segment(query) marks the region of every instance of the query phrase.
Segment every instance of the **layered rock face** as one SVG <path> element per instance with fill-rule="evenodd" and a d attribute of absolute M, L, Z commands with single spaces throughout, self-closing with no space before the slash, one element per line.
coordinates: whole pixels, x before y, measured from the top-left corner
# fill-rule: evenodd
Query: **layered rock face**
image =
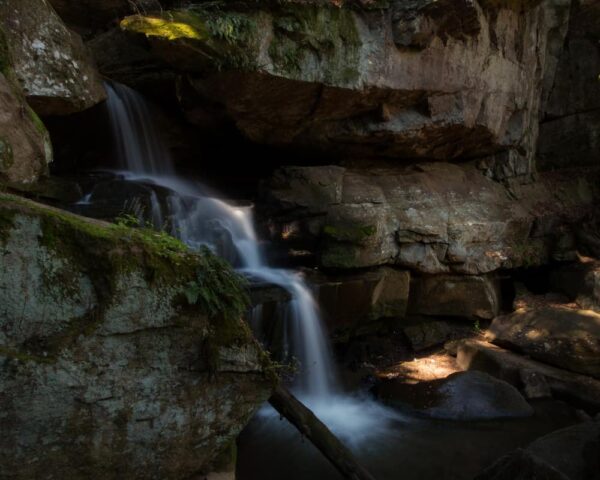
<path fill-rule="evenodd" d="M 567 258 L 573 255 L 577 244 L 578 222 L 594 211 L 598 192 L 598 174 L 572 171 L 542 175 L 536 183 L 508 188 L 486 177 L 473 165 L 458 166 L 447 163 L 428 163 L 405 168 L 373 168 L 367 171 L 361 169 L 337 167 L 288 167 L 279 171 L 265 189 L 273 208 L 270 217 L 274 221 L 274 234 L 296 248 L 313 248 L 319 252 L 322 267 L 344 269 L 388 264 L 400 266 L 425 274 L 455 273 L 466 274 L 484 274 L 503 268 L 543 265 L 553 258 Z"/>
<path fill-rule="evenodd" d="M 253 412 L 270 395 L 269 363 L 236 312 L 225 300 L 221 310 L 208 316 L 202 306 L 190 305 L 184 294 L 186 285 L 218 267 L 224 275 L 234 275 L 209 254 L 193 255 L 175 241 L 156 234 L 84 219 L 3 194 L 0 200 L 0 363 L 0 396 L 2 435 L 0 442 L 0 476 L 15 478 L 47 478 L 48 473 L 65 478 L 114 478 L 115 473 L 125 478 L 184 478 L 209 472 L 220 453 L 228 448 Z M 232 300 L 238 293 L 215 290 L 216 298 Z"/>
<path fill-rule="evenodd" d="M 568 2 L 517 5 L 513 2 L 420 1 L 416 2 L 392 2 L 388 7 L 334 7 L 328 2 L 269 4 L 263 7 L 243 2 L 239 10 L 221 5 L 217 10 L 201 4 L 155 16 L 127 17 L 120 26 L 130 33 L 147 36 L 152 53 L 177 71 L 185 71 L 196 97 L 186 103 L 197 114 L 223 110 L 250 139 L 261 143 L 295 145 L 353 154 L 446 160 L 490 155 L 508 149 L 518 156 L 521 172 L 529 173 L 537 139 L 537 111 L 547 66 L 555 63 L 553 45 L 562 42 L 568 16 Z M 103 71 L 112 72 L 120 59 L 99 54 Z"/>

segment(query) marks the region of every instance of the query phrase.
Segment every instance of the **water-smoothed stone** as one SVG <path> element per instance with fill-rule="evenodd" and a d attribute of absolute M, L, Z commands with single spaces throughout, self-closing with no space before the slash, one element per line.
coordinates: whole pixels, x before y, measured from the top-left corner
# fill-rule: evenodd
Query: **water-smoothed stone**
<path fill-rule="evenodd" d="M 64 25 L 47 0 L 1 0 L 0 5 L 0 21 L 7 40 L 15 75 L 22 87 L 29 104 L 39 115 L 62 115 L 81 111 L 98 103 L 106 97 L 101 79 L 89 54 L 80 37 L 71 31 Z"/>
<path fill-rule="evenodd" d="M 544 173 L 535 183 L 524 185 L 505 185 L 488 178 L 474 165 L 455 165 L 447 163 L 429 163 L 405 167 L 380 165 L 367 170 L 355 167 L 282 167 L 264 187 L 265 205 L 263 215 L 268 218 L 274 241 L 316 253 L 322 267 L 340 269 L 370 267 L 376 265 L 395 265 L 429 274 L 451 273 L 475 275 L 506 268 L 530 267 L 544 264 L 555 258 L 567 258 L 575 255 L 576 231 L 573 226 L 595 211 L 595 203 L 598 196 L 598 172 L 594 170 Z M 284 229 L 294 224 L 294 231 L 284 234 Z"/>
<path fill-rule="evenodd" d="M 9 195 L 0 195 L 0 320 L 0 390 L 4 393 L 0 400 L 0 476 L 19 479 L 46 478 L 49 472 L 63 478 L 114 478 L 114 471 L 127 478 L 172 479 L 207 473 L 217 467 L 219 453 L 228 449 L 247 421 L 270 394 L 273 377 L 267 374 L 270 364 L 241 319 L 242 289 L 231 269 L 208 253 L 194 254 L 178 242 L 163 235 L 82 218 Z M 216 316 L 208 315 L 205 305 L 190 305 L 184 292 L 209 268 L 212 274 L 224 275 L 232 291 L 214 290 L 208 294 L 221 305 Z M 236 308 L 230 301 L 240 302 Z"/>
<path fill-rule="evenodd" d="M 312 146 L 331 151 L 375 154 L 397 158 L 449 159 L 489 155 L 512 148 L 521 152 L 522 161 L 528 170 L 534 155 L 541 84 L 546 75 L 554 75 L 553 46 L 562 44 L 569 12 L 568 1 L 525 2 L 517 9 L 512 2 L 430 1 L 414 2 L 378 2 L 364 9 L 352 1 L 338 7 L 326 2 L 244 2 L 223 6 L 199 5 L 157 14 L 140 15 L 124 18 L 120 27 L 134 37 L 146 37 L 152 54 L 179 71 L 185 71 L 196 94 L 194 110 L 219 106 L 249 138 L 260 143 Z"/>
<path fill-rule="evenodd" d="M 600 314 L 587 310 L 580 310 L 571 307 L 550 306 L 529 310 L 519 310 L 513 314 L 498 317 L 492 322 L 486 335 L 490 340 L 499 345 L 513 348 L 541 361 L 569 370 L 594 377 L 600 379 Z"/>
<path fill-rule="evenodd" d="M 377 387 L 377 394 L 383 401 L 400 406 L 407 403 L 420 410 L 427 415 L 437 418 L 465 421 L 501 418 L 527 417 L 533 414 L 533 409 L 522 396 L 516 388 L 506 382 L 497 379 L 487 374 L 480 372 L 471 371 L 454 373 L 443 379 L 411 385 L 404 384 L 401 380 L 393 380 L 385 381 Z"/>

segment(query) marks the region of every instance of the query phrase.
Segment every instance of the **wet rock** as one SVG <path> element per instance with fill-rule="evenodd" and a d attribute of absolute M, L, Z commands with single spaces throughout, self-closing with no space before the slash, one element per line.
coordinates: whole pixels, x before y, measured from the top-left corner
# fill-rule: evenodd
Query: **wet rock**
<path fill-rule="evenodd" d="M 594 377 L 600 379 L 600 315 L 594 312 L 565 307 L 548 307 L 527 311 L 518 311 L 510 315 L 502 316 L 495 319 L 490 326 L 487 335 L 490 340 L 499 345 L 513 348 L 530 356 L 535 359 L 569 370 Z"/>
<path fill-rule="evenodd" d="M 295 248 L 316 252 L 323 267 L 341 269 L 357 268 L 388 264 L 400 266 L 428 274 L 450 273 L 476 275 L 504 268 L 530 267 L 544 264 L 557 255 L 564 256 L 574 252 L 575 244 L 559 241 L 573 231 L 571 225 L 580 221 L 593 210 L 598 193 L 597 173 L 593 171 L 546 173 L 534 184 L 506 186 L 488 178 L 474 166 L 431 163 L 404 167 L 376 166 L 367 170 L 356 167 L 285 167 L 280 169 L 264 187 L 266 207 L 264 213 L 273 228 L 273 240 L 283 243 L 294 241 Z M 293 223 L 298 235 L 284 236 L 284 228 Z"/>
<path fill-rule="evenodd" d="M 228 449 L 249 418 L 270 395 L 269 363 L 241 320 L 239 309 L 230 310 L 225 299 L 238 295 L 234 291 L 212 291 L 213 298 L 224 300 L 218 320 L 207 315 L 202 305 L 189 305 L 184 294 L 185 287 L 215 260 L 211 255 L 195 255 L 175 242 L 158 242 L 152 234 L 79 217 L 17 197 L 0 194 L 0 339 L 0 421 L 3 431 L 0 440 L 0 476 L 19 479 L 46 478 L 49 472 L 63 478 L 114 478 L 114 471 L 127 478 L 185 478 L 214 470 L 220 453 Z"/>
<path fill-rule="evenodd" d="M 377 393 L 380 398 L 388 403 L 402 405 L 405 401 L 404 396 L 408 394 L 408 401 L 413 407 L 423 411 L 427 415 L 437 418 L 465 421 L 501 418 L 527 417 L 533 414 L 533 410 L 516 388 L 507 383 L 482 372 L 471 371 L 454 373 L 444 379 L 421 383 L 414 385 L 407 385 L 395 380 L 385 382 L 377 388 Z"/>
<path fill-rule="evenodd" d="M 1 0 L 0 5 L 0 17 L 12 58 L 14 72 L 23 89 L 28 102 L 39 115 L 63 115 L 81 111 L 98 103 L 106 97 L 101 79 L 89 54 L 80 37 L 67 28 L 46 0 Z"/>
<path fill-rule="evenodd" d="M 534 479 L 539 480 L 568 480 L 570 479 L 543 460 L 537 457 L 528 451 L 520 449 L 512 453 L 501 458 L 474 478 L 474 480 L 530 480 Z"/>
<path fill-rule="evenodd" d="M 414 279 L 411 285 L 411 295 L 409 311 L 413 314 L 470 318 L 493 319 L 499 314 L 501 298 L 499 282 L 494 277 L 478 276 L 461 276 L 437 275 L 435 276 L 425 276 Z"/>
<path fill-rule="evenodd" d="M 540 99 L 539 85 L 545 77 L 550 50 L 549 43 L 562 44 L 564 18 L 568 18 L 568 10 L 561 2 L 525 3 L 517 10 L 511 2 L 484 2 L 480 7 L 469 1 L 448 1 L 375 4 L 368 8 L 355 8 L 352 3 L 341 7 L 315 2 L 281 2 L 277 5 L 246 3 L 242 9 L 232 5 L 218 11 L 205 6 L 170 11 L 160 15 L 136 15 L 122 20 L 121 27 L 134 36 L 145 36 L 154 55 L 172 65 L 175 70 L 188 72 L 201 104 L 221 106 L 249 138 L 260 143 L 309 146 L 329 150 L 403 158 L 450 159 L 488 155 L 511 148 L 522 151 L 524 164 L 530 166 L 537 136 L 537 115 Z"/>

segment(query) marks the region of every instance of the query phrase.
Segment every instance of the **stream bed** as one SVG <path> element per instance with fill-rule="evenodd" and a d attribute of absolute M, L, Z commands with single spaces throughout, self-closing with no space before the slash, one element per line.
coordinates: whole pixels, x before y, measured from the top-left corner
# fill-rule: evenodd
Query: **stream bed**
<path fill-rule="evenodd" d="M 535 414 L 528 418 L 470 422 L 439 420 L 421 416 L 417 413 L 384 407 L 372 400 L 362 399 L 355 402 L 353 408 L 336 405 L 329 408 L 314 408 L 315 412 L 351 449 L 364 466 L 379 480 L 469 480 L 500 457 L 519 447 L 524 447 L 537 438 L 558 429 L 578 422 L 575 412 L 564 403 L 552 400 L 534 402 Z M 344 480 L 341 476 L 309 441 L 304 438 L 269 406 L 265 405 L 255 416 L 238 438 L 237 480 Z"/>

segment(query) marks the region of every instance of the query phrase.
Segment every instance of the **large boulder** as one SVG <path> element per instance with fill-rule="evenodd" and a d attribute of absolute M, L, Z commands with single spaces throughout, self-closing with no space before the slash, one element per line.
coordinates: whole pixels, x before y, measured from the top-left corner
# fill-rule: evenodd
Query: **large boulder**
<path fill-rule="evenodd" d="M 125 478 L 174 479 L 209 473 L 222 452 L 230 449 L 235 438 L 255 410 L 268 398 L 274 378 L 268 374 L 271 365 L 240 317 L 244 293 L 232 269 L 208 252 L 193 254 L 175 239 L 153 232 L 88 220 L 11 196 L 0 194 L 0 392 L 0 421 L 3 431 L 0 440 L 0 477 L 23 479 L 56 477 L 108 479 L 118 475 Z M 210 295 L 212 307 L 195 299 Z M 211 290 L 198 296 L 198 288 Z"/>
<path fill-rule="evenodd" d="M 492 322 L 487 333 L 488 338 L 499 345 L 514 348 L 538 360 L 579 373 L 600 378 L 600 314 L 587 310 L 579 310 L 571 307 L 549 306 L 550 307 L 528 310 L 522 309 L 512 314 L 499 317 Z"/>
<path fill-rule="evenodd" d="M 14 72 L 32 108 L 40 115 L 63 115 L 81 111 L 98 103 L 106 97 L 101 79 L 89 54 L 80 37 L 71 31 L 64 25 L 47 0 L 0 0 L 0 26 L 4 30 L 13 62 Z"/>
<path fill-rule="evenodd" d="M 306 145 L 329 150 L 411 159 L 418 158 L 445 160 L 467 157 L 480 157 L 507 150 L 519 158 L 520 172 L 530 173 L 537 137 L 537 120 L 541 89 L 547 68 L 553 69 L 553 45 L 562 45 L 569 13 L 569 1 L 515 2 L 424 0 L 412 2 L 350 2 L 337 8 L 333 2 L 233 2 L 216 6 L 208 2 L 154 15 L 138 15 L 125 18 L 120 27 L 135 37 L 146 37 L 154 55 L 171 65 L 174 70 L 186 73 L 197 98 L 197 108 L 219 106 L 233 119 L 240 130 L 257 143 Z"/>
<path fill-rule="evenodd" d="M 377 167 L 369 168 L 330 166 L 308 167 L 286 167 L 279 169 L 265 186 L 263 215 L 268 218 L 274 240 L 297 250 L 308 250 L 318 254 L 320 265 L 327 268 L 344 269 L 390 264 L 429 274 L 453 273 L 474 275 L 491 272 L 503 268 L 530 267 L 547 263 L 550 259 L 575 257 L 573 225 L 595 210 L 598 194 L 598 172 L 593 170 L 545 173 L 535 184 L 506 186 L 489 178 L 474 165 L 455 165 L 448 163 L 422 163 L 408 167 Z"/>
<path fill-rule="evenodd" d="M 407 385 L 401 380 L 384 380 L 376 389 L 377 396 L 387 403 L 400 406 L 408 405 L 421 411 L 427 415 L 436 418 L 465 421 L 501 418 L 511 418 L 526 417 L 533 414 L 533 409 L 522 396 L 516 388 L 506 382 L 497 379 L 485 373 L 475 371 L 454 373 L 443 379 L 424 382 L 414 385 Z"/>
<path fill-rule="evenodd" d="M 36 114 L 27 104 L 22 91 L 16 80 L 12 67 L 12 58 L 10 54 L 2 26 L 0 24 L 0 181 L 20 184 L 33 182 L 41 175 L 47 173 L 48 165 L 52 160 L 53 153 L 49 135 L 44 125 Z"/>

